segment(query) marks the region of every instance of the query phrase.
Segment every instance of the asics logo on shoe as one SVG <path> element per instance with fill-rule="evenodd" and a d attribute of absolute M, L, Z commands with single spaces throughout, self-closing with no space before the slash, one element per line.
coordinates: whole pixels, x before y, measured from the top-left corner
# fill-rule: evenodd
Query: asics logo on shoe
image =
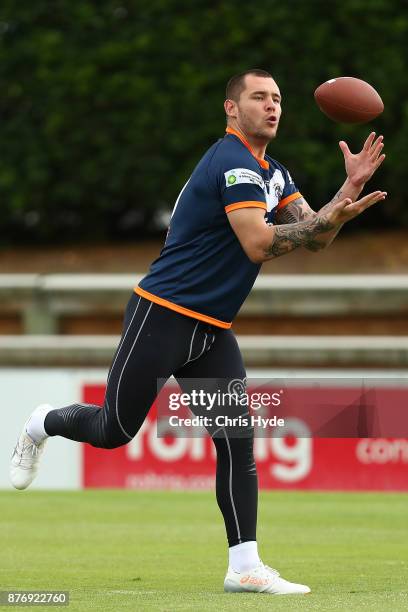
<path fill-rule="evenodd" d="M 270 581 L 267 579 L 258 578 L 247 575 L 241 578 L 240 581 L 241 585 L 246 583 L 258 586 L 264 586 L 268 585 Z"/>

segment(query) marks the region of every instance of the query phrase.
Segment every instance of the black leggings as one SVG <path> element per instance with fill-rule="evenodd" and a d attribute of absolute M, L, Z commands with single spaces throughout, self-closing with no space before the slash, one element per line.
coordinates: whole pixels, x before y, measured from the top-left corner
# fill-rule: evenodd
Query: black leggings
<path fill-rule="evenodd" d="M 116 448 L 129 442 L 137 433 L 144 421 L 158 393 L 158 380 L 166 381 L 172 374 L 177 379 L 218 379 L 221 387 L 228 380 L 245 379 L 246 373 L 235 337 L 231 331 L 222 329 L 172 311 L 133 294 L 126 309 L 123 333 L 109 372 L 103 409 L 99 406 L 84 404 L 75 404 L 49 412 L 45 420 L 45 431 L 52 436 L 57 435 L 103 448 Z M 217 501 L 224 518 L 229 546 L 256 539 L 257 499 L 257 476 L 253 453 L 253 431 L 249 428 L 242 437 L 230 437 L 224 428 L 219 429 L 213 439 L 217 452 L 216 493 Z"/>

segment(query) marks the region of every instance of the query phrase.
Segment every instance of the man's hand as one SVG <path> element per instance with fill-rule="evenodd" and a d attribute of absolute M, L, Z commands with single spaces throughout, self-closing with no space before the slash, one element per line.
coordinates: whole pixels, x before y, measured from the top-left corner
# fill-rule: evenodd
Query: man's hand
<path fill-rule="evenodd" d="M 372 132 L 365 141 L 363 148 L 358 154 L 352 154 L 346 142 L 340 140 L 339 144 L 344 156 L 346 171 L 348 178 L 353 185 L 361 188 L 371 177 L 385 159 L 385 154 L 381 154 L 384 144 L 382 135 L 375 139 L 376 133 Z"/>
<path fill-rule="evenodd" d="M 322 215 L 320 211 L 316 217 L 320 216 L 325 219 L 331 224 L 335 226 L 341 225 L 351 220 L 359 215 L 372 205 L 386 198 L 388 192 L 376 191 L 354 202 L 349 197 L 337 203 L 327 212 Z"/>

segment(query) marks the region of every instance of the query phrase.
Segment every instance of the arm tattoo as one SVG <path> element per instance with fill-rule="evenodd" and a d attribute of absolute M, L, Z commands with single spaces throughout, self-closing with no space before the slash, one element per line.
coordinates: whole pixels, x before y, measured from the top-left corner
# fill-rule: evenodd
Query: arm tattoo
<path fill-rule="evenodd" d="M 342 192 L 341 188 L 332 199 L 329 203 L 322 207 L 319 212 L 322 213 L 328 212 L 333 206 L 335 204 L 339 201 L 340 201 L 342 193 Z"/>
<path fill-rule="evenodd" d="M 287 253 L 300 246 L 302 246 L 312 251 L 317 251 L 329 245 L 334 239 L 340 230 L 342 225 L 336 226 L 328 222 L 326 214 L 331 211 L 335 204 L 341 200 L 342 194 L 342 188 L 335 195 L 330 202 L 321 208 L 318 214 L 310 208 L 306 201 L 302 197 L 295 200 L 277 211 L 275 219 L 276 224 L 274 238 L 272 243 L 265 251 L 266 259 L 270 259 Z M 323 240 L 318 240 L 318 234 L 331 232 L 332 233 Z"/>
<path fill-rule="evenodd" d="M 319 234 L 325 233 L 333 230 L 335 226 L 329 222 L 325 215 L 319 215 L 314 218 L 309 220 L 289 225 L 279 225 L 275 226 L 274 238 L 271 244 L 265 250 L 265 258 L 268 259 L 286 254 L 298 247 L 303 246 L 313 251 L 319 250 L 325 245 L 317 239 Z"/>
<path fill-rule="evenodd" d="M 285 206 L 276 212 L 275 221 L 277 225 L 296 223 L 312 219 L 316 217 L 316 212 L 312 210 L 303 197 L 300 197 Z M 320 209 L 319 214 L 329 212 L 332 208 L 341 198 L 342 190 L 340 189 L 329 203 L 324 206 Z"/>
<path fill-rule="evenodd" d="M 277 224 L 288 224 L 301 222 L 314 217 L 316 213 L 310 209 L 310 208 L 303 198 L 298 198 L 298 199 L 288 204 L 281 209 L 277 211 L 276 216 L 276 220 Z"/>

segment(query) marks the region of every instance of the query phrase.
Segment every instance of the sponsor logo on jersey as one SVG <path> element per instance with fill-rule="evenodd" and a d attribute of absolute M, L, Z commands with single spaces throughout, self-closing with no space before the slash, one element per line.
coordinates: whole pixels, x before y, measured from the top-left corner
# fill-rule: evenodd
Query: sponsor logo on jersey
<path fill-rule="evenodd" d="M 261 176 L 257 173 L 251 170 L 243 168 L 236 168 L 228 171 L 224 173 L 225 178 L 226 182 L 226 187 L 230 187 L 234 185 L 243 184 L 250 184 L 257 185 L 263 189 L 264 189 L 264 182 Z"/>

